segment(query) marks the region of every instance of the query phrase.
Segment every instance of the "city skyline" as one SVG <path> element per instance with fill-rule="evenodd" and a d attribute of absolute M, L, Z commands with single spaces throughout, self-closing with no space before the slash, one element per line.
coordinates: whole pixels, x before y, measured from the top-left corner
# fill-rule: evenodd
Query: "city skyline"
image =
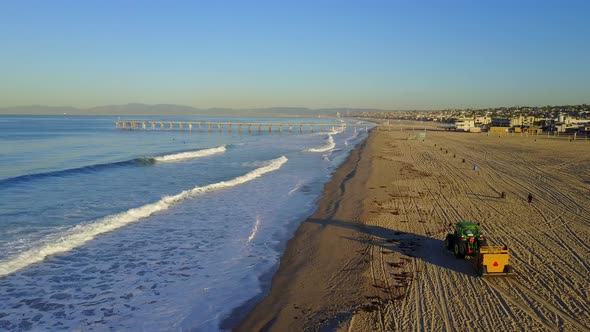
<path fill-rule="evenodd" d="M 35 105 L 70 106 L 81 108 L 132 103 L 185 105 L 197 108 L 222 108 L 245 109 L 275 107 L 409 109 L 479 108 L 516 105 L 560 105 L 589 103 L 590 47 L 587 41 L 590 31 L 584 19 L 590 5 L 583 1 L 503 1 L 488 3 L 465 1 L 443 2 L 370 1 L 360 2 L 316 1 L 279 2 L 265 1 L 248 2 L 232 1 L 211 3 L 177 1 L 113 2 L 5 2 L 0 15 L 0 37 L 5 51 L 0 53 L 0 107 Z"/>

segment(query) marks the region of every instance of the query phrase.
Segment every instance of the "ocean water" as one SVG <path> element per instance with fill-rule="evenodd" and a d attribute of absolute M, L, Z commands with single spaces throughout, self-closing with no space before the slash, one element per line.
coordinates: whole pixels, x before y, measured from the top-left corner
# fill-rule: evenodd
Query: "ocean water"
<path fill-rule="evenodd" d="M 172 331 L 217 331 L 221 321 L 244 302 L 264 292 L 260 278 L 276 267 L 285 244 L 301 221 L 313 212 L 323 185 L 356 145 L 366 137 L 366 127 L 342 126 L 354 120 L 326 119 L 230 119 L 245 122 L 321 122 L 335 125 L 313 133 L 238 133 L 236 128 L 230 133 L 186 131 L 134 131 L 115 129 L 115 117 L 65 116 L 0 116 L 0 330 L 105 331 L 117 330 Z M 229 119 L 178 118 L 172 120 L 225 121 Z"/>

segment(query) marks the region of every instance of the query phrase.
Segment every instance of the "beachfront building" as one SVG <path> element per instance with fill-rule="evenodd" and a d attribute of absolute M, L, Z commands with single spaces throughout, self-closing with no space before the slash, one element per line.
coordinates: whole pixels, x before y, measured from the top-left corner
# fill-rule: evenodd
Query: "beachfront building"
<path fill-rule="evenodd" d="M 590 128 L 590 122 L 585 122 L 587 123 L 565 123 L 555 124 L 554 126 L 555 130 L 559 133 L 576 133 L 585 134 L 588 132 L 588 128 Z"/>
<path fill-rule="evenodd" d="M 512 118 L 511 119 L 511 127 L 530 127 L 535 125 L 544 119 L 538 118 L 534 116 L 531 116 L 519 115 Z"/>
<path fill-rule="evenodd" d="M 511 127 L 511 119 L 509 118 L 493 118 L 492 121 L 491 126 L 494 127 L 504 127 L 508 128 Z"/>
<path fill-rule="evenodd" d="M 590 120 L 583 118 L 577 118 L 566 114 L 560 113 L 557 119 L 557 123 L 553 123 L 553 130 L 559 133 L 568 133 L 572 134 L 575 133 L 585 135 L 588 133 L 587 127 L 590 126 Z"/>
<path fill-rule="evenodd" d="M 507 133 L 511 127 L 511 119 L 509 118 L 493 118 L 490 126 L 489 131 L 495 133 Z"/>
<path fill-rule="evenodd" d="M 510 129 L 509 127 L 501 127 L 493 126 L 489 128 L 488 131 L 494 133 L 507 133 L 511 130 Z"/>
<path fill-rule="evenodd" d="M 475 116 L 474 121 L 475 125 L 479 127 L 484 126 L 491 124 L 492 118 L 486 115 L 482 116 Z"/>
<path fill-rule="evenodd" d="M 469 132 L 470 128 L 474 128 L 475 126 L 475 120 L 472 118 L 459 118 L 455 120 L 455 129 L 458 131 L 464 131 Z"/>
<path fill-rule="evenodd" d="M 541 127 L 537 126 L 529 126 L 531 127 L 527 127 L 523 132 L 525 132 L 530 135 L 540 135 L 543 133 L 543 129 Z"/>

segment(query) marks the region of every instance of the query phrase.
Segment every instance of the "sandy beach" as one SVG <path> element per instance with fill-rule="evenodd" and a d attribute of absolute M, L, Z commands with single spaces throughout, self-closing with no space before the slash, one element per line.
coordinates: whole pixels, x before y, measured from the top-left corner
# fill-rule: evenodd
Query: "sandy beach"
<path fill-rule="evenodd" d="M 234 328 L 238 331 L 590 331 L 590 243 L 590 142 L 532 136 L 462 133 L 427 130 L 425 140 L 419 139 L 420 123 L 392 122 L 392 126 L 375 128 L 364 143 L 357 147 L 325 187 L 316 212 L 302 223 L 288 244 L 278 270 L 272 279 L 270 294 L 254 306 L 247 307 L 249 314 Z M 451 224 L 462 220 L 479 221 L 490 245 L 507 245 L 511 251 L 511 262 L 516 272 L 516 276 L 479 278 L 469 261 L 459 259 L 443 248 L 443 240 Z M 531 204 L 525 199 L 530 192 L 534 196 Z"/>

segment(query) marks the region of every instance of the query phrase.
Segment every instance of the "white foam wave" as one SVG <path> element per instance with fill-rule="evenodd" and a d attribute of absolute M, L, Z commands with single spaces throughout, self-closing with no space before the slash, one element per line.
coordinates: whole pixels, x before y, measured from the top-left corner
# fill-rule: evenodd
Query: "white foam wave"
<path fill-rule="evenodd" d="M 292 190 L 289 191 L 288 196 L 290 196 L 302 187 L 303 183 L 302 181 L 299 181 Z"/>
<path fill-rule="evenodd" d="M 233 179 L 190 189 L 173 196 L 167 196 L 154 203 L 149 204 L 128 210 L 124 212 L 108 216 L 90 223 L 76 226 L 72 228 L 39 246 L 0 263 L 0 276 L 8 275 L 28 266 L 43 260 L 48 256 L 69 251 L 85 244 L 101 234 L 113 231 L 126 225 L 140 220 L 160 211 L 166 210 L 176 203 L 191 197 L 209 192 L 242 184 L 257 178 L 265 174 L 279 169 L 288 159 L 283 155 L 282 157 L 270 161 L 265 165 Z"/>
<path fill-rule="evenodd" d="M 335 143 L 333 138 L 332 135 L 329 135 L 328 138 L 327 143 L 323 146 L 315 148 L 313 148 L 305 150 L 305 151 L 312 152 L 323 152 L 328 151 L 334 148 L 335 147 Z"/>
<path fill-rule="evenodd" d="M 258 216 L 256 219 L 256 222 L 250 235 L 248 239 L 248 242 L 251 242 L 255 237 L 257 233 L 259 225 L 260 225 L 260 219 Z"/>
<path fill-rule="evenodd" d="M 327 133 L 328 137 L 327 143 L 324 146 L 308 149 L 304 151 L 311 152 L 324 152 L 332 150 L 336 145 L 333 136 L 336 135 L 343 133 L 346 129 L 345 126 L 341 126 L 337 127 L 333 126 L 330 131 L 330 132 Z"/>
<path fill-rule="evenodd" d="M 359 134 L 359 132 L 355 130 L 352 136 L 349 137 L 345 139 L 344 143 L 346 144 L 344 145 L 348 145 L 348 142 L 357 138 L 358 138 Z"/>
<path fill-rule="evenodd" d="M 330 131 L 329 135 L 335 135 L 340 134 L 344 132 L 346 128 L 344 126 L 341 126 L 337 127 L 332 127 L 331 132 Z"/>
<path fill-rule="evenodd" d="M 160 162 L 170 162 L 196 158 L 201 157 L 222 153 L 226 151 L 225 145 L 218 147 L 205 149 L 194 151 L 190 151 L 186 152 L 167 155 L 162 156 L 154 157 L 154 160 Z"/>
<path fill-rule="evenodd" d="M 308 135 L 315 136 L 332 135 L 336 135 L 341 133 L 345 131 L 346 129 L 347 128 L 343 125 L 337 125 L 329 128 L 329 131 L 326 130 L 322 131 L 318 131 L 310 134 Z"/>

